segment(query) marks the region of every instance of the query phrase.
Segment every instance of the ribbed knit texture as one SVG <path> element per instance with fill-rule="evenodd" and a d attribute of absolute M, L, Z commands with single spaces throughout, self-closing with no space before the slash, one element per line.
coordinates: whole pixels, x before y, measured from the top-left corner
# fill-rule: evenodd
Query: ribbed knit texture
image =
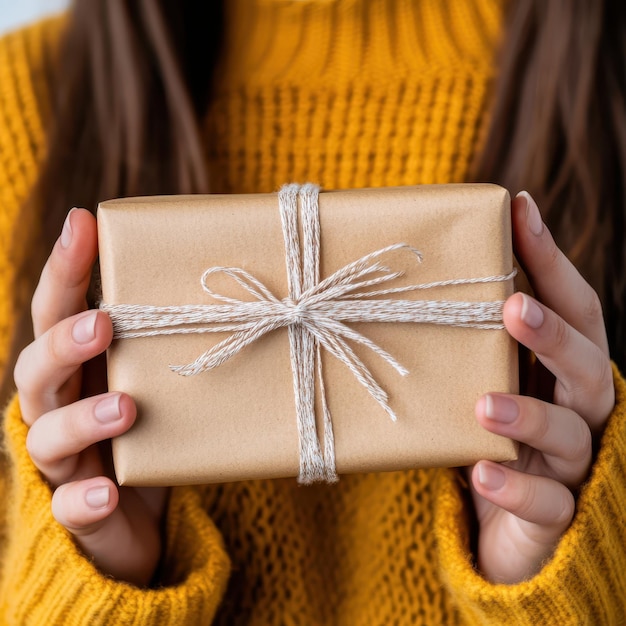
<path fill-rule="evenodd" d="M 399 0 L 228 0 L 224 60 L 219 69 L 213 105 L 208 120 L 212 187 L 219 192 L 246 192 L 273 191 L 284 182 L 310 180 L 327 189 L 455 182 L 463 182 L 485 120 L 486 97 L 493 71 L 491 60 L 500 26 L 501 2 L 492 0 L 454 2 Z"/>
<path fill-rule="evenodd" d="M 490 585 L 474 571 L 469 550 L 469 522 L 459 475 L 451 470 L 428 470 L 372 475 L 343 476 L 336 486 L 298 487 L 293 479 L 173 489 L 168 509 L 163 589 L 143 591 L 100 575 L 50 516 L 50 493 L 30 461 L 24 446 L 26 432 L 15 400 L 6 415 L 5 428 L 11 479 L 2 496 L 5 516 L 0 593 L 0 623 L 60 625 L 85 624 L 207 624 L 217 607 L 217 624 L 399 624 L 619 624 L 626 613 L 626 535 L 626 387 L 616 371 L 618 403 L 605 434 L 592 477 L 579 496 L 577 515 L 549 564 L 532 580 L 514 586 Z M 283 182 L 309 180 L 331 188 L 463 181 L 481 138 L 493 68 L 490 62 L 500 29 L 501 8 L 495 0 L 227 0 L 226 42 L 206 129 L 213 191 L 252 192 L 276 190 Z M 46 105 L 44 49 L 53 49 L 61 23 L 52 20 L 0 40 L 0 365 L 14 322 L 9 289 L 25 232 L 36 217 L 18 212 L 34 180 L 43 148 Z"/>

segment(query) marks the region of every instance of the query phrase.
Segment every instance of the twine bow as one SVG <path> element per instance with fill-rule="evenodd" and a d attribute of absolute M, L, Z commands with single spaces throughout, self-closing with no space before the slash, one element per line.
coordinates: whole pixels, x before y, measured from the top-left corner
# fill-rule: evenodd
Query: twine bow
<path fill-rule="evenodd" d="M 346 365 L 360 383 L 395 422 L 396 416 L 389 404 L 389 397 L 350 346 L 349 341 L 363 345 L 377 354 L 404 376 L 409 372 L 389 353 L 347 324 L 353 322 L 395 322 L 432 323 L 483 329 L 502 329 L 502 302 L 414 301 L 378 298 L 388 295 L 445 286 L 507 281 L 515 275 L 515 269 L 511 274 L 469 279 L 459 279 L 383 289 L 370 289 L 397 279 L 403 273 L 384 266 L 378 259 L 391 251 L 407 250 L 421 263 L 422 253 L 406 243 L 397 243 L 363 256 L 320 281 L 320 234 L 318 200 L 319 188 L 311 184 L 300 185 L 292 184 L 283 187 L 277 195 L 284 237 L 289 296 L 280 300 L 260 281 L 242 268 L 212 267 L 203 272 L 201 282 L 203 290 L 222 304 L 163 307 L 136 305 L 100 305 L 112 317 L 115 339 L 169 334 L 231 332 L 229 336 L 206 351 L 190 364 L 169 366 L 173 371 L 185 376 L 194 375 L 217 367 L 266 334 L 282 327 L 288 328 L 300 456 L 299 482 L 305 484 L 323 480 L 330 482 L 337 481 L 332 423 L 325 395 L 320 352 L 322 347 Z M 208 285 L 208 279 L 217 272 L 229 276 L 255 299 L 244 301 L 215 292 Z M 314 405 L 316 376 L 319 385 L 323 416 L 323 452 L 317 432 Z M 303 245 L 301 250 L 298 226 L 298 203 L 301 213 Z"/>

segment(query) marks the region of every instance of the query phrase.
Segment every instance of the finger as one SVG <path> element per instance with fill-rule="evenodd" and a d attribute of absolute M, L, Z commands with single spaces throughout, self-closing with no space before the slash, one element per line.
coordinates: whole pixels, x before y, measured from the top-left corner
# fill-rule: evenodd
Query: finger
<path fill-rule="evenodd" d="M 521 192 L 512 202 L 512 218 L 515 250 L 517 258 L 524 269 L 538 298 L 565 320 L 569 324 L 601 349 L 605 355 L 609 354 L 608 344 L 600 300 L 597 294 L 557 246 L 552 236 L 542 220 L 537 205 L 527 192 Z"/>
<path fill-rule="evenodd" d="M 528 475 L 489 461 L 481 461 L 472 469 L 471 488 L 481 496 L 477 501 L 492 504 L 488 514 L 480 518 L 481 527 L 492 526 L 496 534 L 491 533 L 489 542 L 481 541 L 478 551 L 478 566 L 487 578 L 496 582 L 509 583 L 519 582 L 520 578 L 529 578 L 536 574 L 544 560 L 551 555 L 561 536 L 570 525 L 574 514 L 575 504 L 573 495 L 563 484 L 545 477 Z M 493 555 L 494 547 L 498 545 L 509 545 L 506 555 L 501 555 L 494 562 Z"/>
<path fill-rule="evenodd" d="M 521 525 L 529 538 L 543 544 L 548 544 L 554 539 L 558 538 L 568 527 L 574 515 L 575 505 L 574 497 L 569 489 L 559 481 L 546 477 L 527 474 L 490 461 L 479 461 L 472 470 L 472 483 L 474 488 L 482 497 L 513 515 L 521 521 L 527 522 Z"/>
<path fill-rule="evenodd" d="M 504 306 L 503 315 L 505 325 L 510 334 L 521 343 L 533 351 L 544 365 L 557 379 L 555 390 L 555 402 L 571 409 L 583 417 L 594 431 L 603 426 L 614 405 L 614 389 L 612 372 L 609 359 L 599 347 L 567 323 L 558 315 L 526 294 L 516 293 L 508 299 Z"/>
<path fill-rule="evenodd" d="M 49 329 L 60 320 L 87 309 L 86 295 L 91 275 L 91 271 L 97 255 L 97 235 L 95 218 L 85 209 L 72 209 L 67 216 L 61 233 L 44 268 L 33 298 L 31 308 L 35 337 L 39 336 Z"/>
<path fill-rule="evenodd" d="M 48 481 L 54 486 L 77 478 L 76 474 L 79 461 L 79 454 L 96 443 L 122 434 L 133 425 L 136 415 L 135 406 L 131 398 L 125 394 L 109 393 L 98 397 L 88 398 L 45 414 L 34 423 L 27 436 L 26 446 L 32 460 Z M 101 464 L 94 468 L 85 468 L 93 475 L 102 472 Z"/>
<path fill-rule="evenodd" d="M 56 520 L 75 536 L 76 541 L 83 551 L 91 557 L 96 565 L 108 574 L 140 586 L 148 584 L 158 561 L 160 552 L 160 537 L 156 525 L 148 523 L 148 519 L 135 511 L 135 516 L 139 521 L 137 527 L 133 527 L 127 515 L 119 508 L 120 495 L 114 483 L 108 478 L 102 476 L 64 484 L 55 490 L 52 500 L 52 512 Z M 131 510 L 135 502 L 127 503 Z"/>
<path fill-rule="evenodd" d="M 96 310 L 91 310 L 62 321 L 55 325 L 24 349 L 18 359 L 15 369 L 15 382 L 20 395 L 20 403 L 24 420 L 28 425 L 32 425 L 39 416 L 77 399 L 79 390 L 71 388 L 66 383 L 83 363 L 104 351 L 112 340 L 112 328 L 110 319 L 107 315 Z M 81 380 L 75 379 L 78 386 Z"/>
<path fill-rule="evenodd" d="M 117 506 L 119 498 L 117 490 L 111 480 L 105 477 L 95 477 L 90 479 L 68 483 L 61 486 L 54 492 L 52 502 L 52 511 L 56 520 L 75 535 L 80 536 L 94 535 L 102 526 L 104 522 L 113 512 Z"/>
<path fill-rule="evenodd" d="M 550 476 L 572 488 L 577 488 L 587 476 L 591 464 L 592 448 L 592 439 L 589 427 L 581 417 L 570 409 L 545 402 L 529 397 L 490 393 L 479 399 L 476 406 L 476 415 L 479 423 L 489 431 L 521 442 L 542 453 L 545 463 L 551 471 Z"/>

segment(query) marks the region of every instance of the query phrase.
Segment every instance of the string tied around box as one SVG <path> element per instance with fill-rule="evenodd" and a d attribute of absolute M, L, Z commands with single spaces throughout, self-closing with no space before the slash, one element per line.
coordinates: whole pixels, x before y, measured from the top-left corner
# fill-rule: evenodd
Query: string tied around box
<path fill-rule="evenodd" d="M 372 350 L 403 376 L 409 373 L 391 354 L 347 324 L 359 322 L 402 322 L 439 324 L 485 330 L 503 329 L 502 312 L 504 301 L 467 302 L 436 300 L 400 300 L 383 296 L 447 286 L 509 281 L 515 276 L 516 270 L 504 275 L 448 280 L 406 286 L 390 287 L 386 285 L 404 274 L 381 264 L 381 257 L 395 251 L 405 250 L 421 263 L 423 254 L 407 243 L 396 243 L 367 254 L 320 281 L 320 256 L 319 187 L 313 184 L 287 184 L 277 193 L 284 240 L 289 296 L 283 299 L 278 298 L 259 280 L 242 268 L 217 266 L 206 269 L 201 278 L 202 289 L 221 304 L 170 306 L 130 305 L 101 303 L 100 308 L 111 316 L 115 340 L 175 334 L 227 332 L 231 334 L 190 363 L 170 366 L 172 371 L 188 377 L 216 368 L 267 333 L 286 326 L 288 330 L 300 457 L 299 483 L 306 484 L 321 481 L 337 481 L 332 420 L 325 393 L 321 357 L 322 347 L 348 367 L 358 381 L 393 420 L 397 419 L 389 403 L 388 395 L 350 345 L 352 341 Z M 219 273 L 228 276 L 247 292 L 254 300 L 241 300 L 213 291 L 208 283 L 211 276 Z M 317 431 L 314 405 L 317 380 L 323 415 L 323 446 Z M 299 217 L 304 245 L 300 244 Z"/>

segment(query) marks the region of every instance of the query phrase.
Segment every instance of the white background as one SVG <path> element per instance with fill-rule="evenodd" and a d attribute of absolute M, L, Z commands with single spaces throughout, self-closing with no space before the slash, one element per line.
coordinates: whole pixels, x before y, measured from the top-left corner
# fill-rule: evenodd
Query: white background
<path fill-rule="evenodd" d="M 0 35 L 24 25 L 37 20 L 47 15 L 62 12 L 68 5 L 70 0 L 0 0 Z"/>

